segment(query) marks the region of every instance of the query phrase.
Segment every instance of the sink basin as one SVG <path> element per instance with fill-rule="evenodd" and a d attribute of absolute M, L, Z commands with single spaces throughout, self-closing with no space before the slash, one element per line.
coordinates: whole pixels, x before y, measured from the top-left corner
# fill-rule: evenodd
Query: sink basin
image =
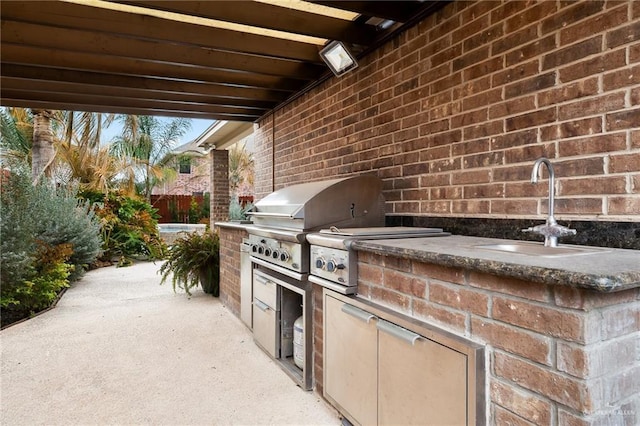
<path fill-rule="evenodd" d="M 569 246 L 547 247 L 540 243 L 516 242 L 518 243 L 505 243 L 481 245 L 473 246 L 476 248 L 487 250 L 541 257 L 559 257 L 579 255 L 584 255 L 602 253 L 609 250 L 599 248 L 578 246 Z"/>

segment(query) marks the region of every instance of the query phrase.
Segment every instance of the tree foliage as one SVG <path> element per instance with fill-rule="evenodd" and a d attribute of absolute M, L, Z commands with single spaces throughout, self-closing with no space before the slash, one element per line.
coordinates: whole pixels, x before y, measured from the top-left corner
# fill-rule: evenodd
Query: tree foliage
<path fill-rule="evenodd" d="M 31 150 L 33 134 L 33 123 L 32 116 L 29 110 L 18 108 L 8 108 L 0 110 L 0 139 L 1 155 L 0 159 L 4 167 L 10 168 L 25 164 L 31 164 Z"/>
<path fill-rule="evenodd" d="M 136 181 L 140 183 L 140 192 L 146 199 L 150 199 L 152 187 L 174 175 L 172 169 L 163 165 L 163 159 L 179 140 L 190 128 L 191 124 L 190 120 L 182 118 L 177 118 L 167 122 L 160 121 L 157 117 L 148 116 L 122 115 L 117 117 L 123 126 L 122 135 L 115 139 L 111 148 L 111 154 L 120 159 L 127 159 L 135 170 L 130 177 L 134 177 Z"/>
<path fill-rule="evenodd" d="M 237 195 L 239 187 L 244 183 L 249 186 L 253 186 L 254 166 L 253 154 L 246 150 L 246 145 L 244 143 L 234 145 L 229 151 L 229 183 L 231 192 Z"/>

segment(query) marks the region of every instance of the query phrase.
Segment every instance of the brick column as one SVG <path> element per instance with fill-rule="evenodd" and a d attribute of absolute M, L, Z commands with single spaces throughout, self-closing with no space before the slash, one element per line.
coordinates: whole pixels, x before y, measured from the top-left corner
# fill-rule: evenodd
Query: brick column
<path fill-rule="evenodd" d="M 243 238 L 247 237 L 247 232 L 243 229 L 238 229 L 219 227 L 220 239 L 220 301 L 233 313 L 239 317 L 241 312 L 241 271 L 240 248 Z"/>
<path fill-rule="evenodd" d="M 210 225 L 213 229 L 214 222 L 219 221 L 227 221 L 229 218 L 229 205 L 230 201 L 229 188 L 229 173 L 228 150 L 212 150 L 210 154 L 211 174 L 210 172 L 211 180 L 210 215 Z"/>

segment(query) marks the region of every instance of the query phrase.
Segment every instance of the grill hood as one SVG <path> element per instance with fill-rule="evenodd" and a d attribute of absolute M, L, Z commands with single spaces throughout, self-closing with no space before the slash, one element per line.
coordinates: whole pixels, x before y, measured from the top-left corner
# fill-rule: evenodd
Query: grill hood
<path fill-rule="evenodd" d="M 371 175 L 359 176 L 300 184 L 291 186 L 275 191 L 257 202 L 252 210 L 247 213 L 251 215 L 255 225 L 298 231 L 311 231 L 332 226 L 341 227 L 357 227 L 384 226 L 385 218 L 385 202 L 382 193 L 382 182 L 378 177 Z"/>

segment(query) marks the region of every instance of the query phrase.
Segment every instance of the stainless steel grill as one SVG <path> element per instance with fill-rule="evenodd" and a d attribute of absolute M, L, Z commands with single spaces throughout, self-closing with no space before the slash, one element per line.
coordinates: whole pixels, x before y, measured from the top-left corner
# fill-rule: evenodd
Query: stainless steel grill
<path fill-rule="evenodd" d="M 253 273 L 253 321 L 254 341 L 279 362 L 285 371 L 303 388 L 310 389 L 312 385 L 312 342 L 310 330 L 312 326 L 311 285 L 308 280 L 310 268 L 309 257 L 309 244 L 306 237 L 310 232 L 332 227 L 384 227 L 385 207 L 381 180 L 371 174 L 353 177 L 294 185 L 274 192 L 257 202 L 250 212 L 254 225 L 247 228 Z M 302 368 L 295 366 L 292 333 L 293 323 L 299 316 L 303 317 L 304 329 L 310 331 L 304 333 L 304 360 Z"/>
<path fill-rule="evenodd" d="M 384 226 L 385 214 L 384 198 L 382 194 L 382 183 L 378 177 L 371 175 L 353 177 L 307 183 L 292 186 L 273 192 L 256 203 L 253 211 L 248 212 L 256 226 L 303 232 L 318 230 L 332 226 L 347 227 Z"/>

